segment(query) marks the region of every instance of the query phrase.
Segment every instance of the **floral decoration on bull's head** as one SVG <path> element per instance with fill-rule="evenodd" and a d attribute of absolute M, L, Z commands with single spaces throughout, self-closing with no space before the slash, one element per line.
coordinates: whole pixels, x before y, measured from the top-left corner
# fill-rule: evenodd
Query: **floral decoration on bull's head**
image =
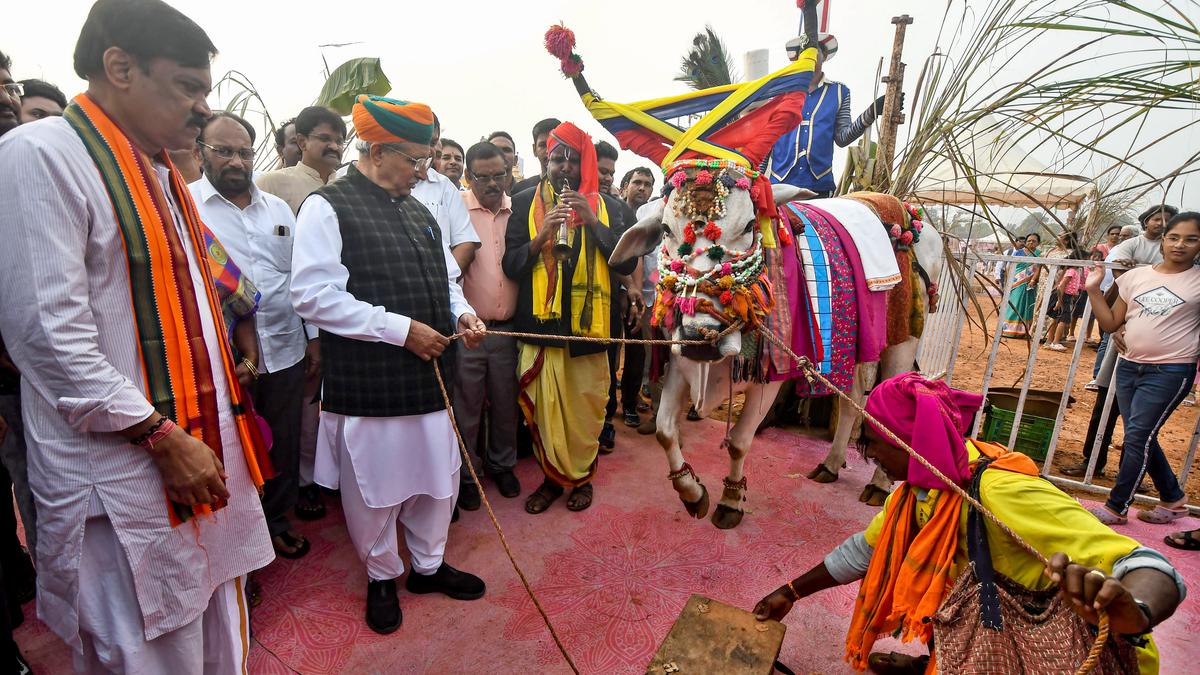
<path fill-rule="evenodd" d="M 707 315 L 727 325 L 739 320 L 749 327 L 755 326 L 773 302 L 770 286 L 766 279 L 758 216 L 755 206 L 758 172 L 731 162 L 709 159 L 677 161 L 665 170 L 663 227 L 664 235 L 659 258 L 660 276 L 658 296 L 652 319 L 655 324 L 671 328 L 686 317 Z"/>

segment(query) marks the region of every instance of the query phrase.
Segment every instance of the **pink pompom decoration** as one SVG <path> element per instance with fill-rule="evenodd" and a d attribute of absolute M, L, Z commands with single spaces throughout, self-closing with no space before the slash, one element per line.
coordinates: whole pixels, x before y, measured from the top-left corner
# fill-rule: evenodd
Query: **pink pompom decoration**
<path fill-rule="evenodd" d="M 581 74 L 585 68 L 582 59 L 577 54 L 570 54 L 560 61 L 561 72 L 568 78 L 573 78 Z"/>
<path fill-rule="evenodd" d="M 696 174 L 695 181 L 696 185 L 701 186 L 713 184 L 713 175 L 708 170 L 701 170 Z"/>
<path fill-rule="evenodd" d="M 730 263 L 726 262 L 721 264 L 721 276 L 728 276 L 732 274 L 732 266 Z"/>
<path fill-rule="evenodd" d="M 735 182 L 736 187 L 747 191 L 750 187 L 750 183 L 749 179 L 745 177 L 741 177 Z"/>
<path fill-rule="evenodd" d="M 545 47 L 549 53 L 561 60 L 565 60 L 570 54 L 575 45 L 575 36 L 573 32 L 562 24 L 557 24 L 550 27 L 546 32 L 544 38 Z"/>
<path fill-rule="evenodd" d="M 899 238 L 902 231 L 900 225 L 893 225 L 890 229 L 890 233 L 893 238 Z"/>
<path fill-rule="evenodd" d="M 910 231 L 903 231 L 899 238 L 900 243 L 906 245 L 911 244 L 913 240 L 913 233 Z"/>
<path fill-rule="evenodd" d="M 684 263 L 680 260 L 676 259 L 671 261 L 670 266 L 672 270 L 677 273 L 683 272 L 684 267 Z"/>
<path fill-rule="evenodd" d="M 686 183 L 687 177 L 684 171 L 680 170 L 675 172 L 670 178 L 671 184 L 677 189 L 682 187 Z"/>

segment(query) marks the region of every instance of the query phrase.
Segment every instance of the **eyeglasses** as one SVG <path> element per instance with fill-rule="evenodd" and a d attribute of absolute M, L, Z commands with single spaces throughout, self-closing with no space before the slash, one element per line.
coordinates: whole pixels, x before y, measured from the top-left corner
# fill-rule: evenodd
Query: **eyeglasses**
<path fill-rule="evenodd" d="M 472 180 L 481 184 L 495 183 L 500 184 L 508 177 L 508 172 L 490 175 L 477 175 L 473 173 L 471 175 Z"/>
<path fill-rule="evenodd" d="M 23 84 L 16 82 L 9 83 L 4 83 L 3 88 L 8 95 L 14 97 L 20 97 L 24 96 L 24 88 Z"/>
<path fill-rule="evenodd" d="M 1200 242 L 1200 238 L 1194 235 L 1190 236 L 1183 236 L 1171 233 L 1165 236 L 1164 241 L 1168 244 L 1175 245 L 1181 243 L 1188 245 L 1194 245 Z"/>
<path fill-rule="evenodd" d="M 333 137 L 326 134 L 307 134 L 306 137 L 314 139 L 324 144 L 334 144 L 344 148 L 348 143 L 345 139 L 337 137 Z"/>
<path fill-rule="evenodd" d="M 393 145 L 385 144 L 380 145 L 385 150 L 399 154 L 406 158 L 412 165 L 416 169 L 422 171 L 428 168 L 431 164 L 432 158 L 428 156 L 421 158 L 414 157 L 406 153 Z"/>
<path fill-rule="evenodd" d="M 236 150 L 223 146 L 213 146 L 197 140 L 198 145 L 211 151 L 218 157 L 222 159 L 232 159 L 235 154 L 245 161 L 253 161 L 255 157 L 255 149 L 248 149 Z"/>

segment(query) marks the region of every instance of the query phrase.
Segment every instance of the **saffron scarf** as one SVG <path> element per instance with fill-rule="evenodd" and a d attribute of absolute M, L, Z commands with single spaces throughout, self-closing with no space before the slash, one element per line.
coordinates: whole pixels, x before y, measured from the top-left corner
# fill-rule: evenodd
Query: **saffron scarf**
<path fill-rule="evenodd" d="M 570 324 L 572 335 L 605 338 L 610 337 L 609 312 L 611 300 L 611 286 L 607 262 L 588 235 L 586 226 L 578 226 L 571 231 L 571 237 L 580 237 L 580 253 L 570 283 L 572 314 Z M 562 315 L 560 285 L 563 263 L 554 256 L 552 250 L 553 238 L 542 251 L 532 271 L 533 314 L 540 322 L 560 319 Z M 538 186 L 529 212 L 529 235 L 532 240 L 543 227 L 545 214 L 556 204 L 556 192 L 548 180 L 543 180 Z M 596 214 L 602 226 L 609 227 L 609 218 L 603 199 L 597 199 Z"/>
<path fill-rule="evenodd" d="M 954 579 L 950 576 L 957 551 L 963 501 L 960 495 L 948 490 L 939 491 L 931 519 L 918 531 L 915 520 L 917 495 L 915 487 L 905 481 L 887 503 L 883 524 L 866 574 L 861 583 L 846 641 L 846 660 L 855 670 L 864 671 L 874 643 L 879 636 L 889 634 L 900 628 L 902 642 L 916 638 L 927 645 L 932 635 L 932 623 L 925 620 L 936 612 L 944 600 Z M 993 459 L 989 468 L 1038 476 L 1037 465 L 1024 454 L 1011 452 L 999 445 L 972 440 L 972 444 L 985 456 Z M 935 672 L 935 659 L 931 659 L 929 673 Z"/>
<path fill-rule="evenodd" d="M 213 369 L 223 369 L 238 435 L 252 482 L 261 490 L 265 469 L 270 467 L 259 428 L 248 411 L 249 400 L 238 384 L 232 351 L 227 340 L 220 340 L 218 363 L 211 363 L 202 328 L 201 312 L 208 313 L 215 326 L 225 326 L 221 296 L 214 281 L 214 270 L 229 281 L 235 270 L 218 241 L 206 232 L 184 180 L 163 151 L 157 158 L 170 169 L 170 188 L 187 228 L 187 242 L 178 235 L 166 196 L 154 174 L 153 159 L 138 150 L 121 128 L 86 94 L 80 94 L 63 113 L 96 164 L 109 198 L 123 239 L 130 282 L 131 311 L 136 329 L 146 394 L 155 409 L 212 449 L 224 464 L 219 418 L 227 412 L 218 410 Z M 172 526 L 224 506 L 224 501 L 192 507 L 167 501 Z M 200 264 L 204 297 L 197 297 L 188 264 L 187 245 Z M 226 307 L 243 295 L 235 291 L 227 296 Z M 220 257 L 207 254 L 216 248 Z"/>

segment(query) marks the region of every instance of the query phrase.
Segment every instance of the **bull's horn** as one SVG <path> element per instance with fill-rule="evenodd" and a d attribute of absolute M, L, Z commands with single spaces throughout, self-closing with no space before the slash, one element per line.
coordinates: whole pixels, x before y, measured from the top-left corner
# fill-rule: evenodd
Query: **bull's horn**
<path fill-rule="evenodd" d="M 817 193 L 807 189 L 801 188 L 792 185 L 780 183 L 772 185 L 774 201 L 778 205 L 798 200 L 807 200 L 815 197 Z"/>
<path fill-rule="evenodd" d="M 644 214 L 641 220 L 623 234 L 609 259 L 609 265 L 617 266 L 630 259 L 643 256 L 651 251 L 661 242 L 663 235 L 663 216 L 665 209 L 665 199 L 660 198 L 639 209 Z"/>

